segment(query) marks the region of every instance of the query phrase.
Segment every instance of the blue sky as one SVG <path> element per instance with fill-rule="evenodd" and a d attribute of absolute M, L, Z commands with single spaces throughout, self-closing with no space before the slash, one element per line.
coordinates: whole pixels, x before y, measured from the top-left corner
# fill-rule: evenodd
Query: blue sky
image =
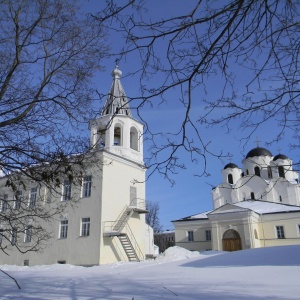
<path fill-rule="evenodd" d="M 207 171 L 210 176 L 199 177 L 194 175 L 201 173 L 203 169 L 203 161 L 191 163 L 188 153 L 180 152 L 180 157 L 186 165 L 186 169 L 173 176 L 175 182 L 173 186 L 159 174 L 153 174 L 146 183 L 147 199 L 152 201 L 159 202 L 160 208 L 160 220 L 164 229 L 172 229 L 172 223 L 169 221 L 212 209 L 211 194 L 212 187 L 218 185 L 221 181 L 221 169 L 229 162 L 233 162 L 240 166 L 243 158 L 249 151 L 257 145 L 256 138 L 260 141 L 259 146 L 268 148 L 274 155 L 278 154 L 278 146 L 281 153 L 285 154 L 295 161 L 299 161 L 299 155 L 297 151 L 291 151 L 289 145 L 292 141 L 292 135 L 287 133 L 282 141 L 266 147 L 266 143 L 270 140 L 277 128 L 276 121 L 265 123 L 249 140 L 246 145 L 239 140 L 248 134 L 241 129 L 240 121 L 236 120 L 231 126 L 231 130 L 228 134 L 225 127 L 219 126 L 209 128 L 197 123 L 197 128 L 201 134 L 202 139 L 209 144 L 209 148 L 216 153 L 229 153 L 233 158 L 228 157 L 221 160 L 207 154 Z M 178 102 L 179 94 L 178 90 L 174 89 L 167 94 L 167 102 L 158 107 L 155 103 L 153 108 L 146 107 L 141 111 L 145 120 L 155 129 L 176 128 L 182 118 L 182 108 Z M 125 76 L 136 68 L 138 63 L 133 55 L 119 61 L 119 67 L 123 73 L 122 84 L 128 97 L 137 97 L 139 93 L 139 76 Z M 151 19 L 152 13 L 155 17 L 182 13 L 187 7 L 187 1 L 171 0 L 160 1 L 154 0 L 148 8 L 147 16 Z M 103 61 L 106 70 L 95 75 L 95 84 L 97 89 L 104 94 L 108 92 L 112 81 L 111 72 L 115 65 L 114 58 Z M 218 90 L 218 81 L 211 79 L 208 83 L 209 89 L 208 95 L 201 95 L 198 97 L 214 97 Z M 108 41 L 114 51 L 124 42 L 118 34 L 110 36 Z M 195 101 L 192 110 L 192 115 L 196 117 L 204 111 L 204 104 L 200 101 Z M 99 1 L 83 1 L 87 10 L 98 11 Z M 243 81 L 243 71 L 236 70 L 241 76 L 237 79 L 240 86 Z M 164 79 L 154 76 L 152 80 L 157 83 Z M 144 156 L 147 156 L 147 146 L 145 152 Z M 196 3 L 192 0 L 189 4 Z M 222 112 L 216 110 L 216 114 Z"/>

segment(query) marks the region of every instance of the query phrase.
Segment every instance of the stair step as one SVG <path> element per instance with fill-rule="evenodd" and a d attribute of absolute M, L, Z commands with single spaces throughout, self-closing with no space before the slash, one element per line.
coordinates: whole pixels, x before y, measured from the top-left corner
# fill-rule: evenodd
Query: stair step
<path fill-rule="evenodd" d="M 131 261 L 139 261 L 139 260 L 135 251 L 135 250 L 132 245 L 130 240 L 127 235 L 128 234 L 124 234 L 124 235 L 118 237 L 127 256 L 130 262 Z"/>

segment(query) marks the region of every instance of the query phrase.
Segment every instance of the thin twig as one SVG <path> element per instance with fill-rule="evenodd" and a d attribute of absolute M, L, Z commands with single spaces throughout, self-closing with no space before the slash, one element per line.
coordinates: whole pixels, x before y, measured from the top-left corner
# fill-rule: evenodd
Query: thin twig
<path fill-rule="evenodd" d="M 21 289 L 21 288 L 17 281 L 14 277 L 10 276 L 9 274 L 4 271 L 0 269 L 0 271 L 7 275 L 9 277 L 14 280 L 19 289 Z"/>

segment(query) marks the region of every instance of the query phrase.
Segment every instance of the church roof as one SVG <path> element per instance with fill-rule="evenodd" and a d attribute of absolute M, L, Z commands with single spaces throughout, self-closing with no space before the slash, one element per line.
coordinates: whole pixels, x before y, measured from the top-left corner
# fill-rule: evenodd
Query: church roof
<path fill-rule="evenodd" d="M 227 163 L 229 164 L 225 165 L 224 170 L 228 168 L 238 168 L 238 166 L 236 164 L 232 163 Z"/>
<path fill-rule="evenodd" d="M 246 158 L 248 158 L 258 156 L 267 156 L 272 157 L 272 153 L 268 150 L 264 148 L 260 147 L 257 147 L 249 151 L 247 155 L 246 154 Z"/>
<path fill-rule="evenodd" d="M 123 87 L 121 83 L 120 78 L 122 74 L 121 70 L 118 69 L 117 65 L 113 71 L 112 70 L 113 81 L 104 106 L 103 110 L 101 114 L 102 116 L 107 115 L 113 115 L 117 114 L 126 115 L 132 117 L 130 109 L 128 102 L 128 100 Z"/>
<path fill-rule="evenodd" d="M 276 155 L 273 159 L 273 161 L 275 161 L 279 159 L 289 159 L 286 155 L 280 154 Z"/>

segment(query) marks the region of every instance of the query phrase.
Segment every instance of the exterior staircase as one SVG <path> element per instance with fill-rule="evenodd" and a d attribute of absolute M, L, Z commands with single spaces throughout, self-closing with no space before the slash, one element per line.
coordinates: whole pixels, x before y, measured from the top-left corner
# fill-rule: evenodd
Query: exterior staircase
<path fill-rule="evenodd" d="M 129 261 L 135 261 L 139 262 L 140 260 L 129 238 L 127 234 L 125 232 L 124 234 L 120 234 L 118 237 L 127 256 Z"/>
<path fill-rule="evenodd" d="M 131 217 L 134 212 L 141 214 L 149 213 L 146 209 L 142 207 L 134 206 L 129 205 L 124 208 L 120 214 L 116 221 L 112 222 L 105 222 L 103 237 L 118 237 L 119 240 L 126 254 L 129 261 L 135 261 L 139 262 L 144 257 L 133 234 L 128 224 L 128 221 Z M 111 223 L 108 226 L 107 223 Z"/>
<path fill-rule="evenodd" d="M 127 223 L 134 211 L 133 209 L 130 209 L 130 207 L 127 207 L 115 223 L 114 228 L 113 226 L 113 231 L 121 232 L 125 225 Z"/>

